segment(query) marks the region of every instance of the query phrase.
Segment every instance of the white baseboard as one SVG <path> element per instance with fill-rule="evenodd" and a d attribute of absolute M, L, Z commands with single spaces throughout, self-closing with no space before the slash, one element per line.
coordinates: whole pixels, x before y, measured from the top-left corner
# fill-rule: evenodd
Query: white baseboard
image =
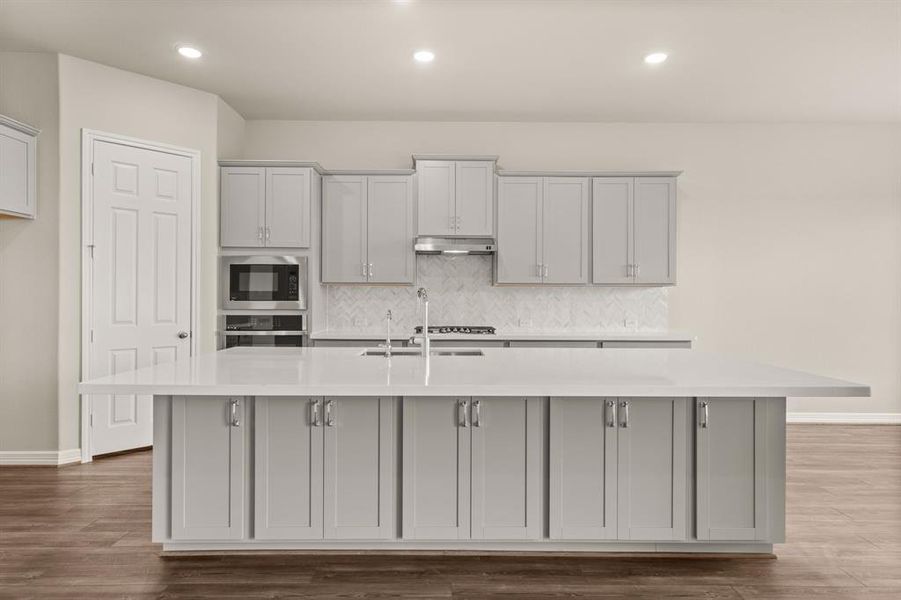
<path fill-rule="evenodd" d="M 786 415 L 786 423 L 855 424 L 901 424 L 901 413 L 860 413 L 816 412 L 789 412 Z"/>
<path fill-rule="evenodd" d="M 58 466 L 82 461 L 81 460 L 81 450 L 77 448 L 63 451 L 0 451 L 0 466 L 9 465 L 54 466 Z"/>

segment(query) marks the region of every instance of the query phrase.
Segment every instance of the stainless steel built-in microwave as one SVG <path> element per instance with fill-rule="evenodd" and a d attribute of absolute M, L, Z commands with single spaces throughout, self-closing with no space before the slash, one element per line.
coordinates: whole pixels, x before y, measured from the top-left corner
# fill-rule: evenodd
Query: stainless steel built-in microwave
<path fill-rule="evenodd" d="M 221 256 L 220 286 L 223 292 L 222 308 L 226 310 L 237 309 L 287 310 L 305 310 L 307 306 L 308 263 L 307 257 L 293 256 Z"/>

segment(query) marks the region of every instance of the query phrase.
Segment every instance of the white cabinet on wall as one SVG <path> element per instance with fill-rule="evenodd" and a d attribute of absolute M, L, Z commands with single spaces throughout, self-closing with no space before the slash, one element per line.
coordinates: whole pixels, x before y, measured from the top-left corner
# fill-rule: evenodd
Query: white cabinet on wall
<path fill-rule="evenodd" d="M 675 177 L 594 177 L 592 190 L 593 254 L 592 282 L 596 284 L 615 284 L 663 285 L 675 283 L 676 219 Z"/>
<path fill-rule="evenodd" d="M 220 202 L 221 220 L 220 241 L 221 247 L 309 248 L 311 236 L 311 200 L 313 193 L 313 179 L 318 176 L 312 168 L 297 167 L 224 166 L 220 170 Z"/>
<path fill-rule="evenodd" d="M 330 175 L 323 178 L 322 283 L 387 283 L 408 284 L 413 282 L 415 273 L 414 249 L 412 176 L 406 175 Z"/>
<path fill-rule="evenodd" d="M 414 156 L 418 185 L 418 236 L 492 236 L 494 231 L 494 179 L 496 158 L 488 160 L 438 160 Z"/>
<path fill-rule="evenodd" d="M 36 210 L 37 185 L 36 170 L 37 164 L 36 147 L 38 130 L 28 125 L 0 115 L 0 214 L 29 218 L 34 218 Z"/>
<path fill-rule="evenodd" d="M 498 227 L 497 282 L 516 284 L 583 284 L 588 282 L 589 241 L 589 179 L 585 177 L 498 177 Z"/>
<path fill-rule="evenodd" d="M 542 430 L 539 398 L 528 397 L 477 397 L 469 398 L 405 397 L 403 412 L 403 538 L 408 539 L 497 539 L 506 540 L 537 539 L 541 535 L 540 525 Z"/>
<path fill-rule="evenodd" d="M 396 457 L 394 399 L 372 397 L 308 398 L 286 397 L 257 397 L 255 408 L 255 537 L 262 539 L 300 540 L 309 539 L 389 539 L 395 537 L 395 473 Z"/>
<path fill-rule="evenodd" d="M 550 500 L 549 506 L 550 538 L 557 539 L 682 540 L 687 536 L 688 426 L 688 399 L 682 398 L 552 398 L 550 409 L 550 456 L 549 460 Z"/>

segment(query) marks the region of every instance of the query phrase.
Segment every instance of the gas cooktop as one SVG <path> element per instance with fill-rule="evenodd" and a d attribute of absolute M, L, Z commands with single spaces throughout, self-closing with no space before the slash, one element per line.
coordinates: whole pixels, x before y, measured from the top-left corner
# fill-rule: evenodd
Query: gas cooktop
<path fill-rule="evenodd" d="M 496 333 L 495 328 L 490 326 L 434 326 L 430 325 L 428 329 L 430 334 L 464 334 L 487 335 L 492 335 Z M 422 326 L 415 326 L 415 334 L 422 334 Z"/>

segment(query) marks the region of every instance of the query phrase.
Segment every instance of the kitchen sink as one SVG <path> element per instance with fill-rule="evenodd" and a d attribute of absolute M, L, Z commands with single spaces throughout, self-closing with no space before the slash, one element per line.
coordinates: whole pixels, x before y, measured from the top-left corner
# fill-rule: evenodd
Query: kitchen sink
<path fill-rule="evenodd" d="M 479 349 L 440 349 L 430 351 L 430 356 L 484 356 L 484 352 Z M 391 352 L 391 357 L 397 357 L 422 356 L 421 350 L 415 349 L 398 349 Z M 361 353 L 361 356 L 372 356 L 387 357 L 387 352 L 383 349 L 367 349 Z"/>

